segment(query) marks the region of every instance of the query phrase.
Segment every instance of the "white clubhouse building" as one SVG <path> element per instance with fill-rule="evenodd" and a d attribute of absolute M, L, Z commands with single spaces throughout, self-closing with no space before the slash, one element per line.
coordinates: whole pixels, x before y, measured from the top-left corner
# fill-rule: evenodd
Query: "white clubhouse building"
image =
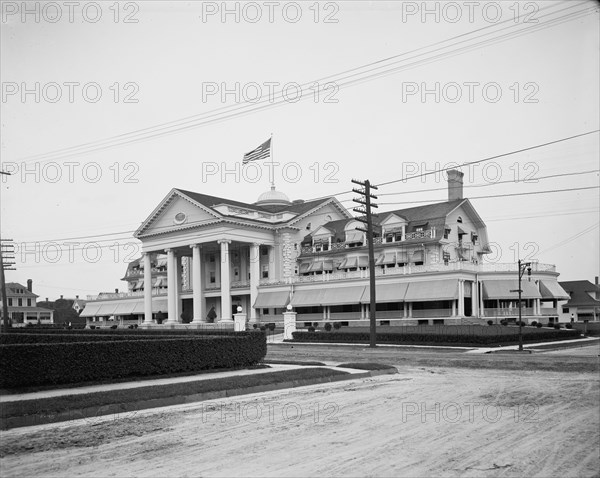
<path fill-rule="evenodd" d="M 282 313 L 289 303 L 297 314 L 297 326 L 302 327 L 312 322 L 341 322 L 345 325 L 367 325 L 369 318 L 369 287 L 368 250 L 365 235 L 355 229 L 362 226 L 334 197 L 292 201 L 273 187 L 251 204 L 178 189 L 172 189 L 133 235 L 142 243 L 143 257 L 130 264 L 124 278 L 128 284 L 128 292 L 89 297 L 83 314 L 91 324 L 112 318 L 123 323 L 138 323 L 142 326 L 159 326 L 156 319 L 164 317 L 163 326 L 204 326 L 213 307 L 217 323 L 231 323 L 233 314 L 240 306 L 251 323 L 282 323 Z M 377 324 L 397 325 L 482 323 L 518 318 L 518 265 L 486 262 L 484 256 L 490 252 L 485 224 L 468 199 L 463 198 L 463 174 L 457 171 L 448 171 L 448 201 L 379 213 L 375 239 Z M 522 318 L 527 321 L 552 321 L 558 317 L 557 301 L 570 298 L 557 282 L 555 266 L 533 262 L 530 276 L 525 274 L 522 284 Z"/>

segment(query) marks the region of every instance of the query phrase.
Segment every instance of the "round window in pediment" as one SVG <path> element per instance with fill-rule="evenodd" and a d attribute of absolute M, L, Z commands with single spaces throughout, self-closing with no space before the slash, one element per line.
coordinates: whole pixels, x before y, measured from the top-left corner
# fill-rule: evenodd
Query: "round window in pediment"
<path fill-rule="evenodd" d="M 187 215 L 185 213 L 181 212 L 180 212 L 176 214 L 174 218 L 174 223 L 177 224 L 181 224 L 185 223 L 187 219 Z"/>

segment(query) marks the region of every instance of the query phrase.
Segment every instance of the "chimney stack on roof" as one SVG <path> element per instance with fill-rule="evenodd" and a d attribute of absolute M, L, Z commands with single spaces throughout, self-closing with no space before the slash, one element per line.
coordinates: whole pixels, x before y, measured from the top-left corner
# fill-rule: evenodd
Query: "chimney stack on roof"
<path fill-rule="evenodd" d="M 32 279 L 28 279 L 27 282 L 27 288 L 29 292 L 32 292 Z"/>
<path fill-rule="evenodd" d="M 448 201 L 461 200 L 463 199 L 463 179 L 464 173 L 457 170 L 447 170 L 448 182 Z"/>
<path fill-rule="evenodd" d="M 63 295 L 60 295 L 60 299 L 63 299 Z"/>
<path fill-rule="evenodd" d="M 77 301 L 79 298 L 79 297 L 77 294 L 76 297 Z"/>
<path fill-rule="evenodd" d="M 117 288 L 115 288 L 115 293 L 119 293 L 119 289 Z"/>

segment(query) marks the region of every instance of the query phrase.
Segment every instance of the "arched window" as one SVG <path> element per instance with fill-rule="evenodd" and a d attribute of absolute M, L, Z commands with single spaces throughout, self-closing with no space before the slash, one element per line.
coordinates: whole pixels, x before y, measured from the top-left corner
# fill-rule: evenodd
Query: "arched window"
<path fill-rule="evenodd" d="M 457 221 L 457 223 L 462 223 L 463 221 L 462 217 L 460 216 L 458 216 Z"/>

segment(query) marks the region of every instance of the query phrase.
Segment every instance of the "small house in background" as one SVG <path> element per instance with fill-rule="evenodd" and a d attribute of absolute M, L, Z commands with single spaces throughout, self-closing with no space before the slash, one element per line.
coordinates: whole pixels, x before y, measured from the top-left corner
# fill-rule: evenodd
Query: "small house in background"
<path fill-rule="evenodd" d="M 80 304 L 83 302 L 85 305 L 85 301 L 81 301 L 79 299 L 77 295 L 75 299 L 68 299 L 61 295 L 60 298 L 54 301 L 49 301 L 47 297 L 45 301 L 40 301 L 40 305 L 53 311 L 54 315 L 54 323 L 59 326 L 68 326 L 70 325 L 75 328 L 84 328 L 86 323 L 85 318 L 81 318 L 80 314 L 84 306 Z"/>
<path fill-rule="evenodd" d="M 587 280 L 572 281 L 560 282 L 561 287 L 569 294 L 570 298 L 566 301 L 560 303 L 560 322 L 570 322 L 572 316 L 574 321 L 579 322 L 587 321 L 592 322 L 600 321 L 600 291 L 599 278 L 595 276 L 595 285 Z"/>
<path fill-rule="evenodd" d="M 8 315 L 11 322 L 14 327 L 23 327 L 29 324 L 50 324 L 54 323 L 54 313 L 51 309 L 39 306 L 37 299 L 38 295 L 32 292 L 32 280 L 28 279 L 27 286 L 14 282 L 10 282 L 6 284 Z"/>

